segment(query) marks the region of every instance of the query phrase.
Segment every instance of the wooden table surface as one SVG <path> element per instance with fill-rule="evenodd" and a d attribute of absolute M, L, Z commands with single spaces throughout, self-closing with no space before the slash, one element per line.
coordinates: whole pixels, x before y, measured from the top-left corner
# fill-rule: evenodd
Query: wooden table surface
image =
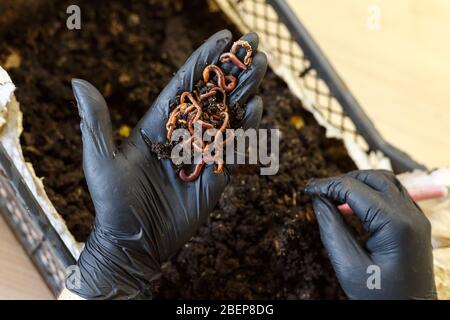
<path fill-rule="evenodd" d="M 430 167 L 450 165 L 450 114 L 448 105 L 450 100 L 450 0 L 342 0 L 338 1 L 326 0 L 288 0 L 350 88 L 387 140 L 407 151 L 415 158 Z M 1 217 L 0 222 L 0 298 L 37 298 L 48 299 L 52 297 L 49 291 Z"/>
<path fill-rule="evenodd" d="M 53 295 L 47 287 L 23 249 L 18 242 L 1 214 L 0 215 L 0 299 L 52 299 Z"/>
<path fill-rule="evenodd" d="M 357 99 L 386 139 L 429 167 L 450 166 L 450 1 L 446 0 L 310 0 L 287 0 L 328 57 Z"/>

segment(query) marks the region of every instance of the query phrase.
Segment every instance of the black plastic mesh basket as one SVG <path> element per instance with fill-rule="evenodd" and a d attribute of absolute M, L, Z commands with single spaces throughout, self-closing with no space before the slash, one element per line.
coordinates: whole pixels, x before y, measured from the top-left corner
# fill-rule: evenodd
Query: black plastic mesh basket
<path fill-rule="evenodd" d="M 4 215 L 6 221 L 12 228 L 15 235 L 20 241 L 25 250 L 30 257 L 49 287 L 56 296 L 63 287 L 65 279 L 65 271 L 68 266 L 76 263 L 74 258 L 52 225 L 27 185 L 3 146 L 0 143 L 0 210 Z"/>
<path fill-rule="evenodd" d="M 218 6 L 242 32 L 255 31 L 260 35 L 260 47 L 267 53 L 271 67 L 289 86 L 292 91 L 301 98 L 303 105 L 312 111 L 321 123 L 345 140 L 351 140 L 367 155 L 374 152 L 390 159 L 394 171 L 400 172 L 424 167 L 384 140 L 307 31 L 285 2 L 280 0 L 215 0 Z M 45 211 L 39 204 L 27 184 L 9 156 L 4 146 L 0 144 L 0 209 L 53 292 L 57 294 L 64 286 L 64 274 L 67 267 L 74 264 L 76 256 L 67 239 L 62 240 L 61 231 L 54 228 Z"/>
<path fill-rule="evenodd" d="M 285 80 L 293 91 L 299 95 L 305 106 L 310 108 L 328 128 L 335 131 L 341 138 L 354 141 L 357 146 L 367 154 L 376 151 L 378 155 L 383 155 L 390 159 L 393 170 L 397 173 L 418 169 L 424 169 L 424 166 L 416 162 L 408 155 L 385 141 L 363 110 L 311 36 L 284 0 L 215 0 L 220 7 L 243 32 L 254 31 L 259 34 L 263 48 L 269 56 L 269 62 L 276 73 Z"/>

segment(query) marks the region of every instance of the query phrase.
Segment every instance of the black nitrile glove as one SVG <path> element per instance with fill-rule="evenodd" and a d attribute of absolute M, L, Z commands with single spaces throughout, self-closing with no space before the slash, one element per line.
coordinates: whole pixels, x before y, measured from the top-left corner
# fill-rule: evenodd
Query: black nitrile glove
<path fill-rule="evenodd" d="M 217 63 L 221 53 L 228 50 L 232 43 L 232 34 L 225 30 L 215 34 L 196 51 L 192 55 L 159 96 L 128 139 L 119 147 L 114 146 L 110 118 L 106 102 L 98 91 L 86 81 L 73 79 L 72 84 L 80 113 L 83 144 L 83 167 L 90 193 L 95 207 L 96 217 L 93 230 L 78 261 L 81 274 L 81 288 L 71 290 L 84 298 L 116 298 L 120 299 L 151 298 L 151 282 L 159 275 L 161 262 L 172 256 L 197 230 L 217 202 L 229 180 L 229 171 L 225 169 L 221 175 L 215 174 L 210 166 L 206 167 L 198 179 L 191 183 L 181 181 L 171 160 L 158 160 L 144 141 L 143 135 L 154 142 L 165 142 L 167 132 L 165 126 L 169 112 L 169 107 L 181 92 L 192 90 L 195 83 L 201 79 L 203 68 L 212 63 Z M 242 128 L 258 128 L 262 113 L 262 99 L 254 95 L 266 71 L 267 63 L 264 53 L 256 53 L 250 67 L 239 75 L 239 84 L 229 96 L 229 105 L 238 102 L 247 105 Z M 256 52 L 259 41 L 255 33 L 244 36 Z"/>
<path fill-rule="evenodd" d="M 433 299 L 437 298 L 434 278 L 430 223 L 423 213 L 410 197 L 405 189 L 390 171 L 356 171 L 339 177 L 311 180 L 304 191 L 313 197 L 314 208 L 320 228 L 321 237 L 342 288 L 350 299 Z M 357 242 L 348 229 L 334 202 L 347 203 L 362 222 L 370 237 L 364 248 Z"/>

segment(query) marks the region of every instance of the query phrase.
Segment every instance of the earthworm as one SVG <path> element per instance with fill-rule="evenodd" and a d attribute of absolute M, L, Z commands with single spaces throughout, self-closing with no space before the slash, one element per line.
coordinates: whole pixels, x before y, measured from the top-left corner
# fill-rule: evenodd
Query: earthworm
<path fill-rule="evenodd" d="M 198 153 L 202 153 L 204 150 L 203 151 L 203 146 L 198 146 L 195 141 L 194 138 L 193 134 L 190 138 L 184 141 L 183 142 L 183 146 L 186 145 L 191 144 Z M 203 145 L 205 144 L 203 143 L 205 142 L 201 141 Z"/>
<path fill-rule="evenodd" d="M 198 91 L 196 90 L 194 90 L 193 93 L 197 101 L 198 101 L 202 100 L 200 99 L 200 95 Z"/>
<path fill-rule="evenodd" d="M 184 91 L 179 98 L 179 105 L 172 111 L 166 124 L 167 134 L 169 141 L 173 132 L 177 125 L 181 124 L 187 127 L 192 136 L 182 143 L 185 145 L 189 144 L 193 147 L 195 151 L 201 154 L 203 158 L 200 163 L 196 164 L 194 169 L 189 175 L 183 167 L 179 172 L 179 178 L 186 182 L 191 182 L 197 179 L 205 165 L 205 160 L 210 161 L 214 161 L 217 165 L 214 173 L 219 174 L 223 172 L 224 163 L 222 158 L 218 156 L 222 154 L 222 148 L 234 139 L 234 133 L 222 140 L 222 136 L 230 125 L 230 115 L 228 111 L 227 98 L 227 94 L 235 89 L 238 83 L 238 79 L 232 75 L 225 75 L 223 71 L 216 65 L 210 64 L 203 71 L 203 81 L 198 83 L 195 90 L 190 91 Z M 244 40 L 238 40 L 233 45 L 230 52 L 222 54 L 219 59 L 222 62 L 231 62 L 239 68 L 245 70 L 252 61 L 252 49 L 249 43 Z M 218 128 L 217 132 L 214 136 L 213 142 L 207 143 L 201 138 L 196 140 L 194 126 L 195 124 L 200 125 L 202 129 L 211 129 Z M 236 52 L 240 47 L 244 47 L 247 51 L 243 62 L 236 56 Z M 216 149 L 214 155 L 206 155 L 213 145 Z M 216 75 L 211 78 L 211 71 Z M 216 101 L 221 96 L 221 101 Z"/>
<path fill-rule="evenodd" d="M 203 157 L 203 160 L 205 163 L 210 162 L 214 162 L 217 164 L 217 168 L 213 171 L 215 174 L 219 174 L 222 173 L 223 169 L 223 165 L 224 167 L 222 160 L 216 155 L 213 156 L 209 155 Z"/>
<path fill-rule="evenodd" d="M 180 102 L 181 104 L 185 102 L 186 97 L 190 94 L 188 91 L 186 91 L 181 94 L 179 100 L 180 98 Z"/>
<path fill-rule="evenodd" d="M 229 137 L 225 137 L 227 138 L 222 142 L 222 146 L 220 147 L 223 147 L 223 145 L 227 145 L 228 144 L 234 139 L 235 135 L 233 131 L 228 131 L 230 132 L 230 136 Z"/>
<path fill-rule="evenodd" d="M 201 107 L 195 98 L 188 92 L 183 92 L 183 93 L 180 98 L 181 101 L 184 101 L 185 97 L 188 97 L 192 104 L 195 109 L 197 109 L 196 115 L 188 121 L 188 127 L 191 134 L 193 134 L 194 129 L 193 128 L 193 123 L 195 123 L 200 118 L 202 113 L 202 109 Z M 190 107 L 186 109 L 186 114 L 188 109 L 190 113 L 191 108 Z"/>
<path fill-rule="evenodd" d="M 247 67 L 243 62 L 242 63 L 239 59 L 234 53 L 228 52 L 227 53 L 223 53 L 220 57 L 220 61 L 223 63 L 230 62 L 237 66 L 239 68 L 246 71 Z"/>
<path fill-rule="evenodd" d="M 167 139 L 171 141 L 171 137 L 176 125 L 176 121 L 178 120 L 178 116 L 180 112 L 179 110 L 174 111 L 176 112 L 172 112 L 167 123 L 166 122 L 166 127 L 168 131 L 167 135 Z M 179 107 L 178 105 L 177 109 Z"/>
<path fill-rule="evenodd" d="M 203 71 L 203 81 L 206 83 L 208 83 L 210 78 L 210 73 L 213 72 L 215 73 L 218 79 L 218 84 L 220 87 L 224 87 L 225 85 L 225 77 L 222 71 L 218 66 L 211 64 L 212 65 L 208 65 Z"/>
<path fill-rule="evenodd" d="M 197 101 L 192 95 L 191 93 L 187 92 L 183 92 L 183 93 L 180 98 L 180 100 L 183 104 L 186 96 L 191 102 L 193 106 L 197 109 L 197 113 L 194 119 L 194 122 L 197 121 L 200 117 L 202 113 L 202 109 L 198 102 Z"/>
<path fill-rule="evenodd" d="M 192 98 L 193 104 L 197 110 L 197 112 L 193 120 L 193 122 L 196 122 L 200 118 L 202 113 L 202 109 L 201 107 L 191 95 L 190 97 Z"/>
<path fill-rule="evenodd" d="M 196 180 L 200 174 L 205 163 L 202 161 L 196 165 L 194 171 L 188 175 L 186 173 L 183 167 L 182 169 L 181 169 L 179 173 L 179 175 L 180 179 L 186 182 L 191 182 Z"/>
<path fill-rule="evenodd" d="M 231 75 L 226 75 L 228 76 L 225 76 L 226 81 L 230 82 L 229 83 L 227 86 L 228 89 L 229 87 L 229 91 L 227 92 L 230 92 L 236 87 L 237 83 L 237 78 Z"/>
<path fill-rule="evenodd" d="M 175 128 L 175 125 L 171 123 L 168 129 L 167 138 L 169 140 L 171 140 L 171 137 L 173 132 Z"/>
<path fill-rule="evenodd" d="M 218 104 L 217 105 L 218 109 L 222 112 L 228 112 L 228 108 L 226 104 L 220 103 Z"/>
<path fill-rule="evenodd" d="M 199 100 L 202 101 L 208 99 L 208 98 L 216 95 L 218 93 L 214 90 L 212 90 L 208 92 L 200 95 Z"/>
<path fill-rule="evenodd" d="M 168 121 L 166 123 L 166 129 L 169 129 L 170 126 L 173 122 L 173 118 L 179 114 L 179 110 L 181 109 L 182 105 L 181 103 L 180 105 L 179 105 L 173 110 L 169 116 Z"/>
<path fill-rule="evenodd" d="M 188 108 L 189 108 L 189 104 L 187 103 L 181 103 L 180 106 L 180 111 L 184 113 L 185 113 Z"/>
<path fill-rule="evenodd" d="M 192 108 L 188 106 L 188 104 L 184 102 L 187 96 L 193 105 L 191 106 L 197 109 L 196 119 L 200 118 L 202 111 L 200 106 L 192 95 L 188 92 L 183 92 L 181 96 L 180 97 L 180 103 L 171 113 L 167 122 L 166 123 L 166 128 L 168 131 L 167 135 L 167 139 L 170 140 L 173 132 L 176 126 L 176 122 L 178 121 L 178 117 L 180 113 L 180 111 L 182 111 L 186 114 L 186 110 L 191 110 Z"/>
<path fill-rule="evenodd" d="M 222 162 L 218 162 L 217 165 L 217 167 L 214 171 L 215 174 L 221 174 L 223 170 L 223 166 L 224 166 Z"/>
<path fill-rule="evenodd" d="M 238 41 L 234 42 L 230 51 L 231 53 L 236 54 L 238 50 L 240 47 L 244 47 L 246 50 L 246 55 L 244 58 L 244 63 L 247 67 L 252 62 L 252 58 L 253 50 L 251 46 L 248 41 L 242 40 L 236 40 Z"/>
<path fill-rule="evenodd" d="M 194 135 L 194 131 L 193 124 L 194 117 L 190 117 L 190 119 L 188 115 L 188 129 L 191 135 Z"/>
<path fill-rule="evenodd" d="M 215 141 L 219 140 L 218 139 L 218 136 L 224 133 L 229 124 L 229 116 L 227 112 L 223 112 L 220 114 L 224 116 L 224 120 L 222 125 L 218 131 L 215 136 Z M 223 169 L 223 161 L 219 157 L 215 157 L 214 160 L 217 164 L 217 168 L 214 171 L 214 173 L 218 174 L 222 173 Z M 225 141 L 223 141 L 219 144 L 215 144 L 218 150 L 222 149 L 224 145 L 228 144 L 231 140 L 230 141 L 228 137 Z M 234 139 L 234 134 L 233 137 Z M 208 147 L 210 146 L 209 144 Z M 219 159 L 218 161 L 216 160 Z"/>
<path fill-rule="evenodd" d="M 185 114 L 191 113 L 190 112 L 195 109 L 197 108 L 193 105 L 191 105 L 184 110 L 183 112 L 183 110 L 181 111 Z"/>
<path fill-rule="evenodd" d="M 229 124 L 229 116 L 228 112 L 224 111 L 220 114 L 224 116 L 224 120 L 222 125 L 221 128 L 220 128 L 218 133 L 223 133 Z"/>
<path fill-rule="evenodd" d="M 210 162 L 214 162 L 217 164 L 217 168 L 213 171 L 215 174 L 219 174 L 223 172 L 223 169 L 224 165 L 222 160 L 216 155 L 217 156 L 207 156 L 203 158 L 203 161 L 205 161 L 205 163 Z"/>
<path fill-rule="evenodd" d="M 211 64 L 206 67 L 203 72 L 203 81 L 207 84 L 210 78 L 210 73 L 213 72 L 216 74 L 217 78 L 217 82 L 218 86 L 225 90 L 225 92 L 231 92 L 234 88 L 236 85 L 237 81 L 235 77 L 230 75 L 226 77 L 225 76 L 222 71 L 218 66 L 214 65 Z M 230 84 L 228 85 L 226 84 L 226 80 L 228 80 Z"/>
<path fill-rule="evenodd" d="M 201 124 L 202 128 L 207 129 L 211 129 L 215 127 L 212 124 L 204 122 L 205 121 L 199 120 L 198 119 L 197 123 Z"/>
<path fill-rule="evenodd" d="M 203 140 L 201 140 L 201 144 L 203 145 L 199 146 L 198 146 L 196 142 L 194 140 L 192 143 L 193 146 L 195 151 L 196 151 L 200 154 L 204 154 L 203 153 L 206 147 L 205 148 L 205 144 Z"/>
<path fill-rule="evenodd" d="M 200 95 L 200 99 L 198 100 L 202 101 L 217 94 L 217 91 L 219 91 L 222 93 L 223 97 L 222 103 L 225 104 L 226 104 L 226 92 L 223 88 L 216 86 L 212 87 L 211 87 L 209 92 Z"/>

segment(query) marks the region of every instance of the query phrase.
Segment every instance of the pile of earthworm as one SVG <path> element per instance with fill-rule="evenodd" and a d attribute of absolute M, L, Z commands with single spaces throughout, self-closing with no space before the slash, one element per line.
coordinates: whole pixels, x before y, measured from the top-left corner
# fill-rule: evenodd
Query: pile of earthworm
<path fill-rule="evenodd" d="M 223 162 L 220 157 L 214 156 L 208 156 L 211 147 L 217 139 L 218 135 L 224 135 L 227 128 L 230 128 L 230 118 L 229 107 L 227 104 L 227 94 L 231 92 L 236 86 L 238 81 L 233 75 L 226 75 L 218 65 L 210 64 L 203 71 L 203 79 L 198 82 L 192 92 L 185 91 L 180 96 L 178 105 L 172 110 L 166 124 L 167 134 L 167 138 L 170 142 L 175 129 L 180 128 L 188 129 L 191 137 L 183 143 L 191 143 L 191 149 L 202 155 L 202 159 L 196 164 L 194 170 L 188 174 L 183 166 L 180 170 L 179 175 L 180 179 L 186 182 L 191 182 L 197 179 L 202 171 L 205 164 L 210 161 L 215 163 L 217 166 L 213 173 L 220 174 L 223 170 Z M 252 63 L 252 49 L 249 43 L 244 40 L 239 40 L 233 43 L 230 52 L 223 53 L 218 60 L 223 63 L 232 63 L 241 69 L 245 70 Z M 206 143 L 202 137 L 194 137 L 194 125 L 200 126 L 205 130 L 216 128 L 217 132 L 213 141 Z M 224 138 L 221 143 L 214 144 L 216 154 L 217 156 L 217 147 L 222 148 L 232 140 L 234 136 Z M 237 51 L 242 47 L 246 49 L 246 54 L 242 62 L 236 55 Z"/>

